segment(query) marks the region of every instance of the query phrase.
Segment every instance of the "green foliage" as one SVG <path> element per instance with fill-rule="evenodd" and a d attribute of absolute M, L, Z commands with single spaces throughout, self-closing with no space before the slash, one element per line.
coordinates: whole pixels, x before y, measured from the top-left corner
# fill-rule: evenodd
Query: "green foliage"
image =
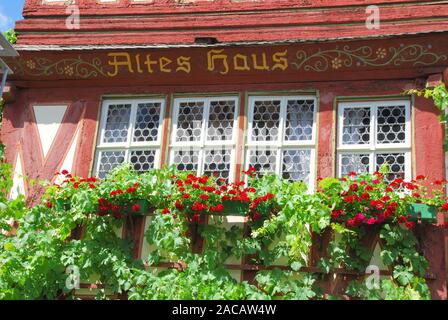
<path fill-rule="evenodd" d="M 3 34 L 8 41 L 12 44 L 15 44 L 17 40 L 17 36 L 15 31 L 14 29 L 10 29 L 9 31 L 3 32 Z"/>
<path fill-rule="evenodd" d="M 76 298 L 66 284 L 68 267 L 76 266 L 79 270 L 82 281 L 104 286 L 98 293 L 97 299 L 107 299 L 109 294 L 126 294 L 131 299 L 288 299 L 304 300 L 324 298 L 318 285 L 319 275 L 305 272 L 312 245 L 312 233 L 319 234 L 331 227 L 336 236 L 329 246 L 328 255 L 319 263 L 325 273 L 330 273 L 339 268 L 363 272 L 371 259 L 371 252 L 360 244 L 367 231 L 377 228 L 385 245 L 380 254 L 384 263 L 393 269 L 392 278 L 382 280 L 380 289 L 368 291 L 363 281 L 352 282 L 347 292 L 351 297 L 369 299 L 427 299 L 430 295 L 423 277 L 428 266 L 427 262 L 416 250 L 417 243 L 410 230 L 401 228 L 393 220 L 373 227 L 366 224 L 353 228 L 332 218 L 333 211 L 341 202 L 341 193 L 346 191 L 348 182 L 328 178 L 319 185 L 326 192 L 308 193 L 304 183 L 291 183 L 271 174 L 260 178 L 250 177 L 247 189 L 234 185 L 221 185 L 223 193 L 216 193 L 215 178 L 195 177 L 170 167 L 138 174 L 127 165 L 116 168 L 104 181 L 93 178 L 81 179 L 64 172 L 65 181 L 58 185 L 49 185 L 40 205 L 30 209 L 24 207 L 23 198 L 8 202 L 5 208 L 0 209 L 0 228 L 11 232 L 9 221 L 12 217 L 19 226 L 14 234 L 0 233 L 0 299 L 39 299 Z M 154 210 L 144 239 L 150 245 L 149 256 L 137 260 L 132 257 L 133 243 L 128 239 L 122 239 L 116 231 L 141 213 L 130 209 L 140 200 L 146 201 Z M 250 237 L 245 236 L 244 224 L 227 225 L 225 215 L 199 210 L 208 223 L 190 218 L 192 209 L 206 191 L 211 195 L 203 203 L 209 208 L 216 208 L 222 199 L 212 195 L 235 195 L 234 202 L 247 202 L 247 221 L 253 231 Z M 272 266 L 284 261 L 289 264 L 290 270 L 269 269 L 256 272 L 257 285 L 237 281 L 225 267 L 229 260 L 251 254 L 253 264 Z M 194 229 L 205 239 L 202 253 L 192 253 L 191 247 L 195 245 Z M 78 239 L 73 238 L 75 229 L 84 228 L 83 236 Z M 199 183 L 197 187 L 190 187 L 190 181 Z M 256 212 L 260 212 L 261 219 L 254 219 Z M 362 176 L 370 181 L 376 177 Z M 11 186 L 9 182 L 4 185 L 5 190 Z M 183 197 L 187 191 L 191 197 Z M 327 299 L 339 299 L 336 295 Z"/>
<path fill-rule="evenodd" d="M 414 89 L 408 90 L 404 93 L 409 94 L 415 94 L 419 96 L 422 96 L 428 99 L 432 99 L 434 101 L 434 105 L 439 109 L 440 113 L 440 121 L 445 124 L 445 150 L 448 151 L 448 131 L 447 120 L 448 120 L 446 112 L 448 108 L 448 90 L 445 84 L 442 83 L 437 86 L 433 88 L 426 88 L 422 90 Z"/>

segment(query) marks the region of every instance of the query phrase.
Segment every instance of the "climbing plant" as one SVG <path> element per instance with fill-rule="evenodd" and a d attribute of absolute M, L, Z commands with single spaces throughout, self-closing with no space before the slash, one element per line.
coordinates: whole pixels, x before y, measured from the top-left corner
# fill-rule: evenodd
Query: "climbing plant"
<path fill-rule="evenodd" d="M 408 94 L 415 94 L 419 96 L 422 96 L 428 99 L 432 99 L 434 101 L 434 105 L 439 109 L 440 113 L 440 119 L 441 123 L 445 124 L 445 150 L 448 151 L 448 128 L 447 123 L 448 119 L 447 115 L 448 105 L 448 91 L 446 86 L 443 82 L 438 85 L 434 87 L 430 87 L 423 89 L 413 89 L 405 91 Z"/>
<path fill-rule="evenodd" d="M 404 182 L 398 178 L 388 183 L 381 173 L 359 175 L 352 173 L 345 179 L 328 178 L 320 181 L 318 193 L 309 193 L 302 182 L 291 183 L 274 175 L 259 176 L 252 167 L 243 174 L 243 182 L 231 183 L 215 177 L 199 176 L 170 167 L 139 174 L 126 165 L 117 168 L 105 179 L 75 177 L 66 171 L 58 173 L 55 185 L 48 183 L 41 203 L 33 208 L 0 209 L 0 263 L 0 299 L 76 299 L 76 294 L 66 271 L 75 267 L 82 281 L 98 289 L 97 299 L 107 299 L 116 294 L 133 299 L 338 299 L 340 295 L 328 296 L 320 286 L 322 278 L 340 268 L 360 272 L 344 293 L 351 298 L 374 299 L 429 299 L 429 293 L 424 276 L 428 266 L 426 259 L 417 252 L 417 242 L 413 234 L 414 223 L 407 214 L 406 205 L 417 202 L 430 202 L 417 182 Z M 361 243 L 368 231 L 379 230 L 383 246 L 381 253 L 382 262 L 392 268 L 392 276 L 382 279 L 379 287 L 369 288 L 362 278 L 373 253 Z M 149 250 L 148 255 L 137 260 L 133 254 L 134 241 L 118 232 L 123 226 L 132 227 L 132 220 L 152 211 L 145 237 Z M 336 235 L 328 248 L 328 252 L 319 262 L 319 268 L 309 269 L 313 237 L 329 230 Z M 226 269 L 226 263 L 244 256 L 250 257 L 247 262 L 255 267 L 254 282 L 240 281 Z M 246 224 L 227 224 L 227 214 L 239 214 Z M 431 203 L 447 210 L 446 198 L 439 197 Z M 414 191 L 405 196 L 401 195 L 403 188 Z M 192 250 L 202 238 L 202 248 Z M 15 219 L 16 227 L 11 227 L 10 218 Z"/>

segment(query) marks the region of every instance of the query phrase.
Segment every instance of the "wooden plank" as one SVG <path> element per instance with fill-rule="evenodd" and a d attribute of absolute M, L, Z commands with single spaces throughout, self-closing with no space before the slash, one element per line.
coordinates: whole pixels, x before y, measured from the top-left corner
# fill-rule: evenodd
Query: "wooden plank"
<path fill-rule="evenodd" d="M 222 15 L 191 15 L 157 16 L 145 16 L 137 15 L 132 19 L 125 17 L 98 18 L 81 16 L 80 29 L 76 32 L 89 31 L 140 31 L 180 30 L 246 28 L 304 26 L 316 25 L 365 23 L 367 15 L 363 7 L 358 9 L 325 9 L 317 11 L 305 11 L 265 12 L 257 14 L 250 13 L 238 13 Z M 381 9 L 381 22 L 398 22 L 403 20 L 414 21 L 425 18 L 425 22 L 439 18 L 448 18 L 448 5 L 434 5 L 430 6 L 388 7 Z M 20 32 L 31 31 L 35 32 L 40 31 L 68 31 L 63 17 L 62 19 L 44 18 L 22 20 L 16 23 L 16 30 Z"/>

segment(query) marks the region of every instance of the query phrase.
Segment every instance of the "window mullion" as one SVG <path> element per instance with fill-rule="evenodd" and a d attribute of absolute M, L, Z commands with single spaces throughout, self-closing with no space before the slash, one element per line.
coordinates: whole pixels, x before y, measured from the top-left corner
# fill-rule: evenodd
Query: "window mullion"
<path fill-rule="evenodd" d="M 205 146 L 207 140 L 208 142 L 208 135 L 207 137 L 208 131 L 208 126 L 209 120 L 210 108 L 211 100 L 208 98 L 204 100 L 203 101 L 204 108 L 203 113 L 202 133 L 201 142 L 201 148 L 203 149 Z"/>
<path fill-rule="evenodd" d="M 128 150 L 131 146 L 134 135 L 134 131 L 136 118 L 138 102 L 135 100 L 134 100 L 131 105 L 131 112 L 129 122 L 130 120 L 129 124 L 128 129 L 129 127 L 128 137 L 127 146 Z"/>
<path fill-rule="evenodd" d="M 370 120 L 371 127 L 371 132 L 370 147 L 373 149 L 375 149 L 377 142 L 377 105 L 375 104 L 371 106 L 371 122 Z"/>
<path fill-rule="evenodd" d="M 286 124 L 285 126 L 287 114 L 287 97 L 282 97 L 280 107 L 280 113 L 279 134 L 277 151 L 276 168 L 276 173 L 280 175 L 281 177 L 282 173 L 282 164 L 281 166 L 282 160 L 283 148 L 285 137 L 286 131 L 285 133 Z"/>

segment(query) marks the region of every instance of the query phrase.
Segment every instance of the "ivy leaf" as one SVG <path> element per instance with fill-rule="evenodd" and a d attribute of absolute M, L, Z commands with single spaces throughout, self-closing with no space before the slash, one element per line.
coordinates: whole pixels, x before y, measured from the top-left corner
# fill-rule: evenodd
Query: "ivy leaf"
<path fill-rule="evenodd" d="M 402 266 L 397 266 L 394 271 L 393 274 L 394 278 L 402 285 L 405 286 L 409 284 L 412 280 L 414 276 L 413 275 L 413 274 L 406 270 L 406 268 Z"/>
<path fill-rule="evenodd" d="M 291 266 L 292 270 L 297 271 L 298 271 L 302 268 L 302 264 L 300 262 L 296 261 L 292 263 Z"/>
<path fill-rule="evenodd" d="M 381 257 L 385 265 L 390 265 L 396 260 L 397 256 L 398 255 L 394 252 L 387 250 L 383 250 L 381 253 Z"/>

